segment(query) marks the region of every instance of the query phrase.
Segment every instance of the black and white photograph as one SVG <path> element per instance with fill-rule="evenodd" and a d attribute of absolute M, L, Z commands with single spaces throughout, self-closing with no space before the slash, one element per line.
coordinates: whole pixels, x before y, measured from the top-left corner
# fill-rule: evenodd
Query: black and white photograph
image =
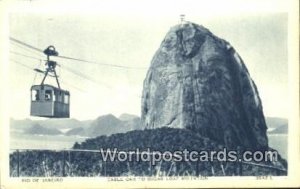
<path fill-rule="evenodd" d="M 297 18 L 299 5 L 297 1 L 266 0 L 224 1 L 206 1 L 198 0 L 178 1 L 117 0 L 83 1 L 64 1 L 33 0 L 12 2 L 4 5 L 1 22 L 1 50 L 3 55 L 1 73 L 1 138 L 1 177 L 3 188 L 28 187 L 44 186 L 50 188 L 70 184 L 71 188 L 94 187 L 194 187 L 299 186 L 296 174 L 299 168 L 299 38 Z M 225 179 L 223 183 L 217 179 Z"/>

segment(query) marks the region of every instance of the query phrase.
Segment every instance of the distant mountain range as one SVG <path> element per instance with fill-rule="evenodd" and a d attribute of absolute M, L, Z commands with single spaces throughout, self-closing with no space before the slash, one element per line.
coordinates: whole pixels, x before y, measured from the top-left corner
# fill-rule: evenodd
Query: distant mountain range
<path fill-rule="evenodd" d="M 138 130 L 142 129 L 140 122 L 140 118 L 137 116 L 129 114 L 123 114 L 118 118 L 111 114 L 100 116 L 97 119 L 93 120 L 80 121 L 75 119 L 58 119 L 36 120 L 32 120 L 28 119 L 22 120 L 18 120 L 10 119 L 10 126 L 11 132 L 21 132 L 25 134 L 36 135 L 64 135 L 68 136 L 75 135 L 89 137 L 94 137 L 104 135 L 109 135 L 117 133 L 124 133 L 128 131 L 134 130 Z"/>
<path fill-rule="evenodd" d="M 24 119 L 26 120 L 18 120 L 10 119 L 10 126 L 11 132 L 21 132 L 25 134 L 34 135 L 64 135 L 68 136 L 75 135 L 89 137 L 94 137 L 104 135 L 109 135 L 117 133 L 123 133 L 134 130 L 139 130 L 143 129 L 141 125 L 140 119 L 138 116 L 129 114 L 121 114 L 118 118 L 111 114 L 100 116 L 94 120 L 81 121 L 74 119 L 58 119 L 36 120 Z M 268 126 L 268 134 L 286 134 L 288 130 L 288 120 L 283 118 L 266 117 L 266 122 Z"/>
<path fill-rule="evenodd" d="M 34 125 L 24 131 L 28 134 L 32 134 L 43 135 L 59 135 L 63 133 L 59 130 L 54 128 L 46 128 L 38 124 L 36 124 Z"/>

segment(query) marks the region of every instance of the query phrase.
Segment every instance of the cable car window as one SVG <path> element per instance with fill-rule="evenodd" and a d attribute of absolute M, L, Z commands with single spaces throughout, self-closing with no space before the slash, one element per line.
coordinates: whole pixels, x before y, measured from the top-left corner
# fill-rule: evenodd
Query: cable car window
<path fill-rule="evenodd" d="M 45 93 L 45 99 L 46 101 L 50 101 L 52 98 L 52 90 L 46 90 Z"/>
<path fill-rule="evenodd" d="M 53 101 L 56 101 L 56 94 L 54 93 L 53 97 Z"/>
<path fill-rule="evenodd" d="M 62 93 L 63 92 L 59 91 L 56 93 L 57 97 L 56 101 L 61 102 L 62 102 Z"/>
<path fill-rule="evenodd" d="M 31 91 L 32 95 L 32 101 L 39 101 L 39 90 L 33 90 Z"/>
<path fill-rule="evenodd" d="M 64 96 L 64 102 L 65 104 L 69 104 L 69 96 L 70 95 L 66 94 Z"/>

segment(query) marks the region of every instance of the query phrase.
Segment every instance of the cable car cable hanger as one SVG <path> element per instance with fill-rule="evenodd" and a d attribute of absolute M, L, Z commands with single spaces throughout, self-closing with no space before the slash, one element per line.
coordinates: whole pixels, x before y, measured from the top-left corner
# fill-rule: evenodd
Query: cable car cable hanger
<path fill-rule="evenodd" d="M 49 72 L 54 74 L 58 87 L 60 90 L 60 85 L 57 74 L 56 75 L 56 70 L 55 70 L 57 63 L 54 61 L 50 60 L 50 56 L 58 56 L 58 52 L 56 51 L 54 46 L 50 46 L 44 50 L 44 52 L 47 56 L 47 62 L 44 64 L 47 66 L 46 70 L 45 75 L 41 83 L 41 86 L 45 85 L 44 84 L 44 82 Z"/>

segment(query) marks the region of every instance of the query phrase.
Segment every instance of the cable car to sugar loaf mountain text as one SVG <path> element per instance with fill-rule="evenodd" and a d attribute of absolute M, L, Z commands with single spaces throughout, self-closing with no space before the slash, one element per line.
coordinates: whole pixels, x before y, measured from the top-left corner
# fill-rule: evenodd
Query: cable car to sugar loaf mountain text
<path fill-rule="evenodd" d="M 30 115 L 32 116 L 52 118 L 70 118 L 70 95 L 69 91 L 61 89 L 57 74 L 55 68 L 56 70 L 57 62 L 50 60 L 50 56 L 58 56 L 58 53 L 53 46 L 49 46 L 43 53 L 47 55 L 46 68 L 45 72 L 39 69 L 35 69 L 35 71 L 45 74 L 44 75 L 43 79 L 40 85 L 35 85 L 31 86 L 31 100 Z M 56 79 L 57 87 L 44 83 L 48 75 Z"/>

